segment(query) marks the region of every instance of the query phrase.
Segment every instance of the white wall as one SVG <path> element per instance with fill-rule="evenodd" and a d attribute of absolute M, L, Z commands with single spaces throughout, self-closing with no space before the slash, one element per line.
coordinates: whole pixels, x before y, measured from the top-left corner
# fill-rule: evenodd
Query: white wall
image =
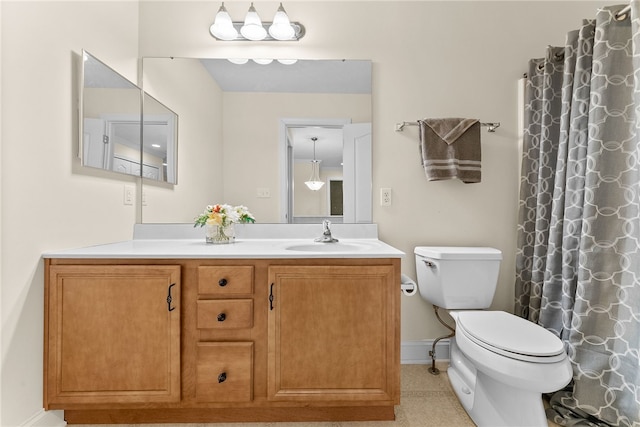
<path fill-rule="evenodd" d="M 136 213 L 133 206 L 123 206 L 123 186 L 135 182 L 135 178 L 81 170 L 75 155 L 77 151 L 76 82 L 77 74 L 74 68 L 83 47 L 133 81 L 137 80 L 138 34 L 138 2 L 44 2 L 3 1 L 0 28 L 2 40 L 2 148 L 1 231 L 2 383 L 0 426 L 23 425 L 42 410 L 43 277 L 44 271 L 41 256 L 44 251 L 127 239 L 131 236 Z"/>
<path fill-rule="evenodd" d="M 119 1 L 0 1 L 1 75 L 1 237 L 2 392 L 0 426 L 28 425 L 42 406 L 42 340 L 43 270 L 40 256 L 43 251 L 127 239 L 136 220 L 134 208 L 122 205 L 124 184 L 130 184 L 134 178 L 81 170 L 76 158 L 75 73 L 73 67 L 83 47 L 135 82 L 138 56 L 168 56 L 219 57 L 232 56 L 371 59 L 373 63 L 373 97 L 374 197 L 382 186 L 394 189 L 392 207 L 373 206 L 382 239 L 408 253 L 402 264 L 403 272 L 414 278 L 413 246 L 437 244 L 491 245 L 505 252 L 494 308 L 512 310 L 518 178 L 516 81 L 526 69 L 527 59 L 543 55 L 546 45 L 563 43 L 566 32 L 593 16 L 597 7 L 614 2 L 531 2 L 375 1 L 339 2 L 290 1 L 284 4 L 291 18 L 305 24 L 308 35 L 297 43 L 226 43 L 213 40 L 207 32 L 219 4 L 215 2 L 163 1 L 155 2 Z M 483 183 L 469 186 L 456 181 L 427 183 L 419 166 L 416 127 L 395 133 L 395 122 L 445 116 L 473 117 L 503 123 L 495 134 L 483 133 Z M 417 297 L 402 297 L 402 340 L 425 340 L 443 333 L 426 304 Z M 226 2 L 230 15 L 241 20 L 249 2 Z M 277 9 L 277 2 L 256 2 L 256 7 L 266 20 Z"/>
<path fill-rule="evenodd" d="M 215 200 L 222 200 L 223 186 L 222 91 L 212 79 L 199 61 L 179 58 L 170 61 L 145 58 L 143 66 L 145 91 L 172 109 L 178 116 L 178 185 L 154 184 L 149 181 L 144 182 L 145 204 L 142 210 L 142 221 L 151 223 L 174 222 L 189 222 Z"/>

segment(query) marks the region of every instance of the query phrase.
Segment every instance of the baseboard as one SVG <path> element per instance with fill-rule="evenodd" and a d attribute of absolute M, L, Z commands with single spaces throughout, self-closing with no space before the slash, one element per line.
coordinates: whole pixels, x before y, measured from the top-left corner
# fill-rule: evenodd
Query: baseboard
<path fill-rule="evenodd" d="M 63 427 L 67 425 L 64 419 L 63 411 L 46 411 L 42 409 L 37 413 L 35 414 L 20 425 L 20 427 Z"/>
<path fill-rule="evenodd" d="M 401 344 L 401 364 L 432 364 L 432 359 L 428 353 L 432 350 L 433 342 L 436 340 L 421 340 L 419 341 L 403 341 Z M 448 362 L 449 358 L 449 339 L 442 339 L 437 343 L 435 351 L 436 355 L 436 360 L 438 363 L 443 362 Z"/>

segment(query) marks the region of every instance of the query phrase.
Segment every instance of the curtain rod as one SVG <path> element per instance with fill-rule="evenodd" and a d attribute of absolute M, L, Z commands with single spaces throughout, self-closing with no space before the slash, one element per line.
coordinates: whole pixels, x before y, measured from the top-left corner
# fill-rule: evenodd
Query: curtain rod
<path fill-rule="evenodd" d="M 417 122 L 410 122 L 404 121 L 400 123 L 396 123 L 395 131 L 399 132 L 404 130 L 404 127 L 409 126 L 417 126 L 420 124 Z M 480 125 L 483 126 L 488 127 L 487 131 L 490 132 L 495 132 L 495 131 L 499 126 L 500 128 L 500 122 L 489 123 L 491 122 L 483 123 L 481 121 Z"/>

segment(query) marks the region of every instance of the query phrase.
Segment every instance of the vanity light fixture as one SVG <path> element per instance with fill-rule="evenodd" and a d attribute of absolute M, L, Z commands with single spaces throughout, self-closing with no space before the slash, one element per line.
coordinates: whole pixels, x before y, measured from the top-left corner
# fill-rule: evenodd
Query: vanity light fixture
<path fill-rule="evenodd" d="M 320 180 L 319 175 L 319 165 L 322 160 L 316 160 L 315 146 L 316 146 L 317 137 L 312 137 L 311 139 L 313 142 L 313 159 L 311 162 L 312 171 L 311 169 L 311 175 L 308 181 L 305 181 L 305 185 L 312 191 L 316 191 L 320 190 L 323 186 L 324 182 Z"/>
<path fill-rule="evenodd" d="M 244 24 L 240 30 L 241 35 L 248 40 L 257 41 L 263 40 L 266 36 L 267 32 L 263 26 L 262 22 L 254 6 L 252 1 L 249 9 L 245 17 Z"/>
<path fill-rule="evenodd" d="M 210 31 L 211 35 L 218 39 L 230 41 L 236 39 L 238 36 L 238 32 L 233 23 L 229 14 L 224 6 L 224 2 L 223 1 L 216 15 L 214 22 L 210 27 Z"/>
<path fill-rule="evenodd" d="M 273 22 L 269 28 L 268 32 L 274 39 L 283 41 L 286 40 L 290 40 L 294 37 L 295 33 L 294 29 L 291 25 L 289 18 L 284 9 L 281 2 L 274 17 Z"/>
<path fill-rule="evenodd" d="M 223 1 L 210 28 L 211 35 L 218 40 L 225 41 L 297 41 L 305 35 L 305 29 L 303 25 L 297 22 L 291 22 L 281 2 L 272 22 L 262 22 L 252 1 L 245 17 L 244 22 L 233 22 L 224 5 Z"/>

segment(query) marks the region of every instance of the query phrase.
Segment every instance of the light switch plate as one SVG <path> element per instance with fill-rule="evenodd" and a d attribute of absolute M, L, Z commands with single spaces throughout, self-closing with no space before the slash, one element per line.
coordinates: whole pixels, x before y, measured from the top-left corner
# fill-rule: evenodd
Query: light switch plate
<path fill-rule="evenodd" d="M 134 187 L 129 185 L 125 185 L 124 187 L 123 204 L 126 205 L 133 205 L 135 196 L 135 189 Z"/>
<path fill-rule="evenodd" d="M 270 198 L 270 189 L 268 188 L 257 188 L 256 193 L 257 197 L 260 198 Z"/>

